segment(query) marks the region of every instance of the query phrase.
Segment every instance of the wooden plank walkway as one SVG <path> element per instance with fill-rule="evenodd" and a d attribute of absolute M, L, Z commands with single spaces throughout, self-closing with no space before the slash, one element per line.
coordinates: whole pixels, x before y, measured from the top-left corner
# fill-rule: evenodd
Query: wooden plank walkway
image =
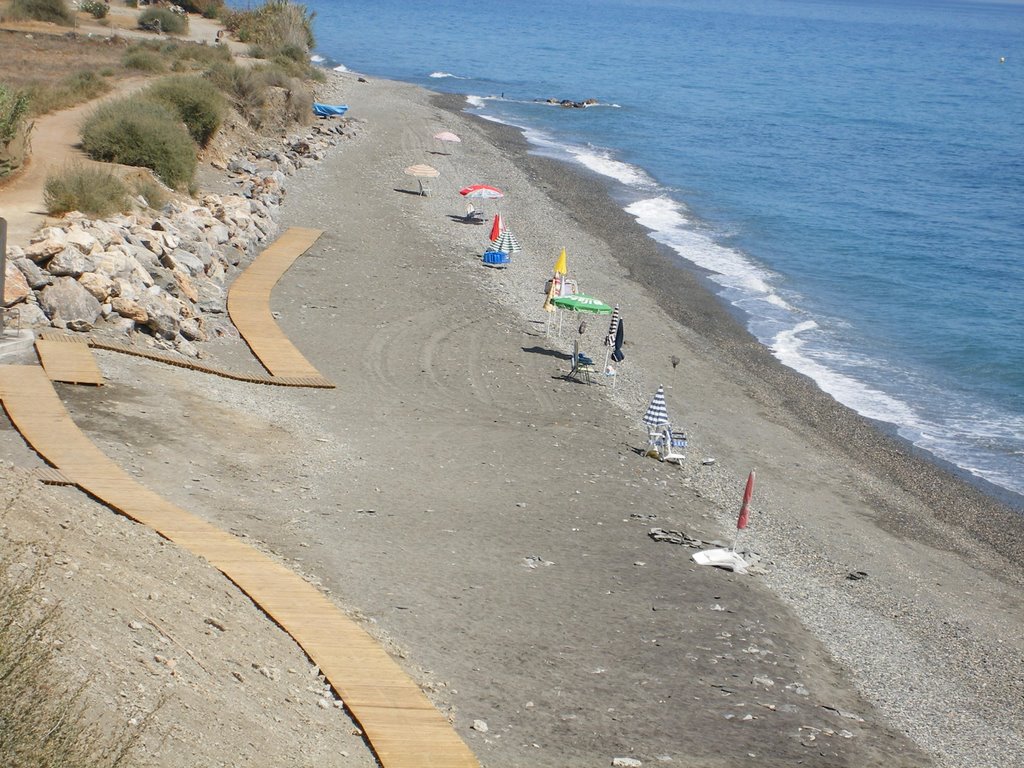
<path fill-rule="evenodd" d="M 86 384 L 99 386 L 104 383 L 104 378 L 85 340 L 77 340 L 77 344 L 70 341 L 74 337 L 69 337 L 69 342 L 38 338 L 35 342 L 36 349 L 44 370 L 51 381 L 55 381 L 74 384 Z"/>
<path fill-rule="evenodd" d="M 228 533 L 179 508 L 140 484 L 101 452 L 74 424 L 44 371 L 36 366 L 0 366 L 0 398 L 12 422 L 35 450 L 69 480 L 120 513 L 152 528 L 159 534 L 208 561 L 233 582 L 294 639 L 320 669 L 366 735 L 371 746 L 384 768 L 479 768 L 478 762 L 444 717 L 389 655 L 363 630 L 314 587 L 282 565 Z"/>
<path fill-rule="evenodd" d="M 129 343 L 95 337 L 77 336 L 59 331 L 44 330 L 39 332 L 37 338 L 48 341 L 85 343 L 91 348 L 122 353 L 186 369 L 243 382 L 276 386 L 312 388 L 336 388 L 333 383 L 321 375 L 302 377 L 292 377 L 274 376 L 267 374 L 245 374 L 214 366 L 210 366 L 192 358 L 187 358 L 176 353 L 136 347 Z"/>
<path fill-rule="evenodd" d="M 270 374 L 275 376 L 300 378 L 320 375 L 316 368 L 311 365 L 279 328 L 270 311 L 270 294 L 275 284 L 300 255 L 310 248 L 322 234 L 321 230 L 297 227 L 291 227 L 257 257 L 254 261 L 232 284 L 228 292 L 227 307 L 232 321 L 253 352 Z"/>

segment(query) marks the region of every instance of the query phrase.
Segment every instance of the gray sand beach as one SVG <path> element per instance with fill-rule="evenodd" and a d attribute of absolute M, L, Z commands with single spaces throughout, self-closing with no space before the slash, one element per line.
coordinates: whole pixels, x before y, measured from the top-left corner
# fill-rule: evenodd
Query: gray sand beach
<path fill-rule="evenodd" d="M 268 551 L 319 584 L 388 648 L 436 702 L 485 767 L 600 766 L 626 756 L 648 766 L 1024 766 L 1024 517 L 907 450 L 772 358 L 689 270 L 663 251 L 608 196 L 599 179 L 530 152 L 516 130 L 463 115 L 461 100 L 404 84 L 336 73 L 320 99 L 349 104 L 356 131 L 321 162 L 291 177 L 279 224 L 324 229 L 323 235 L 277 284 L 272 307 L 282 328 L 336 390 L 263 388 L 97 351 L 108 384 L 100 389 L 60 387 L 72 416 L 96 443 L 166 498 Z M 269 742 L 297 744 L 277 765 L 374 765 L 339 709 L 315 728 L 347 734 L 342 743 L 309 748 L 295 732 L 264 720 L 233 754 L 217 754 L 216 741 L 177 733 L 155 765 L 257 765 Z M 562 247 L 581 290 L 622 308 L 626 361 L 590 385 L 566 379 L 574 337 L 602 364 L 607 317 L 557 320 L 543 311 L 544 287 Z M 729 543 L 749 470 L 758 472 L 750 522 L 739 543 L 762 558 L 750 576 L 695 565 L 692 548 L 652 538 L 655 527 Z M 502 214 L 524 247 L 505 270 L 480 265 L 490 226 L 464 223 L 461 186 L 495 183 L 507 196 L 478 206 Z M 660 384 L 676 427 L 688 433 L 687 457 L 678 467 L 644 456 L 643 410 Z M 182 668 L 174 697 L 156 720 L 204 703 L 205 675 Z M 204 343 L 207 360 L 238 369 L 259 370 L 241 339 Z M 441 171 L 425 198 L 402 169 L 425 161 Z M 174 581 L 213 577 L 201 562 L 179 556 Z M 165 549 L 153 536 L 123 532 L 134 552 Z M 12 462 L 26 463 L 29 453 L 8 430 L 2 439 Z M 445 129 L 463 141 L 442 155 L 432 136 Z M 263 638 L 279 630 L 254 616 L 248 632 Z M 206 168 L 203 185 L 230 190 L 228 181 Z M 112 694 L 131 683 L 115 674 L 103 684 Z M 140 701 L 154 701 L 161 686 L 151 682 Z M 220 717 L 230 717 L 232 696 L 224 695 Z"/>

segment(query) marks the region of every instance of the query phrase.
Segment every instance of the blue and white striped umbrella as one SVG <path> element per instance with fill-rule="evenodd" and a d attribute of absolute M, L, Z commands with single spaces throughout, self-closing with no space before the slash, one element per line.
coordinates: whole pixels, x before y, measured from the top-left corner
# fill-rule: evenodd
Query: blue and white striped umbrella
<path fill-rule="evenodd" d="M 613 346 L 615 343 L 621 316 L 619 307 L 615 305 L 611 318 L 609 329 L 604 342 L 604 346 Z"/>
<path fill-rule="evenodd" d="M 664 387 L 660 386 L 653 397 L 642 420 L 644 423 L 653 428 L 661 427 L 670 424 L 670 420 L 668 416 L 664 393 Z"/>
<path fill-rule="evenodd" d="M 510 230 L 505 229 L 496 240 L 492 241 L 492 249 L 510 254 L 521 251 L 522 248 L 517 239 Z"/>

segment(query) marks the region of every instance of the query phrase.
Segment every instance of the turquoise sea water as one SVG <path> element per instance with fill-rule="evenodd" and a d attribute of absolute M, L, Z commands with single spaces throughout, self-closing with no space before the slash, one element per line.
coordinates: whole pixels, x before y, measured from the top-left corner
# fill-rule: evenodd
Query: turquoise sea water
<path fill-rule="evenodd" d="M 1024 4 L 1017 2 L 818 0 L 506 0 L 500 2 L 311 0 L 320 62 L 467 95 L 467 108 L 485 117 L 523 127 L 538 151 L 582 164 L 606 177 L 610 192 L 660 242 L 711 274 L 722 298 L 742 312 L 750 329 L 784 363 L 814 378 L 823 389 L 866 416 L 886 423 L 918 447 L 1004 490 L 1024 495 Z M 599 107 L 571 111 L 537 102 L 550 97 L 600 100 Z"/>

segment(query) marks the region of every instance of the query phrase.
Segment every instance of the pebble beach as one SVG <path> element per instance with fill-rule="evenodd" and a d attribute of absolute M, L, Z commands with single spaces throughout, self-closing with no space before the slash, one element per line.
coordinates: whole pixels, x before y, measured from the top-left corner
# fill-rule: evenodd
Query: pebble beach
<path fill-rule="evenodd" d="M 394 652 L 486 766 L 682 765 L 686 766 L 1024 766 L 1023 520 L 1020 514 L 919 457 L 774 360 L 705 287 L 702 277 L 665 253 L 607 195 L 598 179 L 531 153 L 517 130 L 465 116 L 461 98 L 349 73 L 332 73 L 319 100 L 347 104 L 353 131 L 321 160 L 290 177 L 277 223 L 325 231 L 275 288 L 272 307 L 283 331 L 337 389 L 319 392 L 257 387 L 98 352 L 110 384 L 101 391 L 62 390 L 74 417 L 113 456 L 131 462 L 144 482 L 173 501 L 272 552 L 317 582 Z M 622 308 L 625 361 L 588 384 L 566 378 L 574 339 L 603 366 L 607 317 L 556 317 L 544 311 L 544 285 L 562 248 L 580 290 Z M 690 547 L 655 538 L 653 528 L 729 544 L 748 471 L 758 472 L 750 520 L 737 545 L 759 557 L 749 576 L 695 565 Z M 460 187 L 495 183 L 506 197 L 477 206 L 501 215 L 524 247 L 506 270 L 481 265 L 490 226 L 467 223 Z M 646 457 L 643 410 L 660 385 L 675 427 L 688 433 L 687 458 L 677 466 Z M 210 362 L 256 370 L 243 341 L 227 336 L 201 346 Z M 418 162 L 439 169 L 425 197 L 403 169 Z M 230 192 L 231 176 L 206 168 L 203 186 Z M 431 136 L 453 130 L 462 143 L 441 147 Z M 122 414 L 146 412 L 142 434 Z"/>

